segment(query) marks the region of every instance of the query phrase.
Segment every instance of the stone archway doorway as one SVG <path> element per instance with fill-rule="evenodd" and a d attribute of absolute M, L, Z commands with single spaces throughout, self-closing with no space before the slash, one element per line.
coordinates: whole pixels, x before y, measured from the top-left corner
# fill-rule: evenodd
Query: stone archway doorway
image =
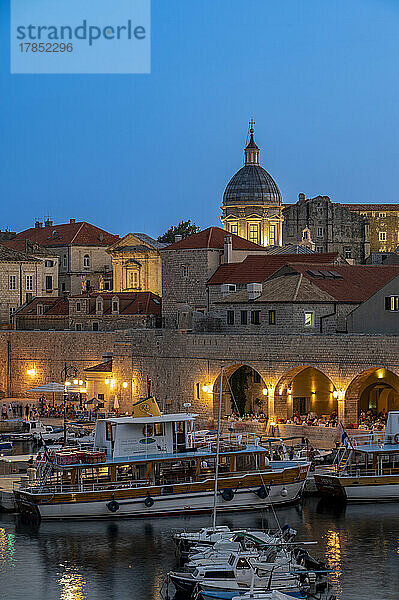
<path fill-rule="evenodd" d="M 222 415 L 225 416 L 235 415 L 241 417 L 246 414 L 261 415 L 267 416 L 268 412 L 267 391 L 266 383 L 258 371 L 250 366 L 243 364 L 238 364 L 224 368 L 222 394 Z M 217 416 L 219 398 L 220 380 L 219 374 L 213 385 L 214 415 Z"/>

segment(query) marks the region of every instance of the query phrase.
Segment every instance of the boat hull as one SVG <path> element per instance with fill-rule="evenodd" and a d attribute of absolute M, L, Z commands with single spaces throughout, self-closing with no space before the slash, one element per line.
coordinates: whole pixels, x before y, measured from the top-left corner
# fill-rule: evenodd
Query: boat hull
<path fill-rule="evenodd" d="M 339 498 L 351 502 L 378 502 L 399 501 L 399 475 L 386 476 L 364 477 L 355 478 L 351 477 L 343 477 L 331 475 L 315 475 L 315 482 L 319 492 L 324 496 Z"/>
<path fill-rule="evenodd" d="M 97 500 L 85 500 L 83 495 L 80 501 L 57 502 L 56 496 L 46 502 L 38 502 L 32 494 L 16 491 L 15 496 L 18 509 L 24 514 L 43 519 L 74 519 L 107 518 L 161 516 L 208 513 L 212 511 L 213 505 L 213 491 L 195 492 L 190 492 L 168 495 L 152 496 L 153 504 L 148 507 L 145 502 L 146 497 L 125 497 L 119 499 L 117 493 L 99 491 Z M 217 512 L 266 509 L 275 506 L 291 503 L 300 499 L 302 491 L 304 480 L 294 482 L 271 486 L 269 494 L 266 498 L 260 498 L 257 493 L 259 487 L 236 489 L 232 500 L 225 501 L 220 493 L 217 498 Z M 111 512 L 108 506 L 111 500 L 115 500 L 118 506 L 116 512 Z"/>

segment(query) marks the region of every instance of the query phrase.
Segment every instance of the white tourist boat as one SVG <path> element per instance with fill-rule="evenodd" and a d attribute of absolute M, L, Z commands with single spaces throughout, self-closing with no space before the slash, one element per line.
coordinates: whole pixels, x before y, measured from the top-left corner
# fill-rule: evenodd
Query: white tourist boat
<path fill-rule="evenodd" d="M 399 411 L 391 411 L 388 415 L 386 430 L 382 432 L 353 436 L 344 434 L 343 444 L 337 456 L 332 473 L 315 474 L 315 482 L 320 493 L 326 496 L 331 496 L 349 501 L 399 501 Z"/>
<path fill-rule="evenodd" d="M 22 513 L 44 519 L 119 517 L 138 517 L 211 512 L 216 501 L 216 511 L 230 511 L 246 509 L 258 509 L 299 501 L 310 464 L 292 461 L 268 462 L 266 449 L 259 445 L 253 434 L 219 435 L 219 461 L 216 461 L 217 443 L 215 434 L 196 434 L 194 430 L 196 415 L 190 413 L 162 414 L 153 398 L 137 402 L 134 408 L 134 416 L 102 419 L 97 420 L 94 453 L 74 451 L 47 456 L 38 466 L 37 480 L 32 484 L 21 484 L 14 490 L 17 506 Z M 218 483 L 215 495 L 215 478 Z"/>

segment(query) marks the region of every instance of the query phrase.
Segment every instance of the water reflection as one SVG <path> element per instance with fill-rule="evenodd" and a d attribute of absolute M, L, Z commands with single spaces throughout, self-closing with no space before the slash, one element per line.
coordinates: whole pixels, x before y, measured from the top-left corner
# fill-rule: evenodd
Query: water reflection
<path fill-rule="evenodd" d="M 59 584 L 61 589 L 60 600 L 86 600 L 87 597 L 85 592 L 86 582 L 82 576 L 77 570 L 72 568 L 73 567 L 66 566 L 64 571 L 59 580 Z M 60 567 L 64 567 L 61 564 Z"/>
<path fill-rule="evenodd" d="M 0 519 L 0 596 L 12 600 L 23 600 L 28 588 L 30 600 L 159 600 L 159 594 L 166 572 L 177 565 L 171 537 L 173 530 L 194 529 L 211 524 L 208 516 L 172 519 L 112 520 L 84 522 L 45 522 L 36 527 L 4 514 Z M 303 505 L 277 510 L 275 518 L 272 512 L 241 513 L 221 516 L 218 523 L 238 527 L 276 527 L 276 517 L 281 525 L 288 524 L 298 529 L 298 539 L 315 540 L 319 543 L 309 548 L 310 552 L 337 571 L 334 576 L 338 600 L 398 600 L 399 580 L 398 560 L 399 548 L 399 512 L 395 504 L 336 507 L 309 498 Z"/>

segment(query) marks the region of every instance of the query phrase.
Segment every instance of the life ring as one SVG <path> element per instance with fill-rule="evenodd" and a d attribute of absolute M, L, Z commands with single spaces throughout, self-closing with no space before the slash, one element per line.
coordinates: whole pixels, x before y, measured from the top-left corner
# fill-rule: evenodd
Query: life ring
<path fill-rule="evenodd" d="M 113 513 L 117 512 L 120 507 L 119 503 L 114 499 L 113 499 L 106 504 L 106 505 L 109 511 Z"/>
<path fill-rule="evenodd" d="M 151 496 L 147 496 L 144 502 L 145 506 L 149 508 L 153 506 L 154 504 L 154 500 Z"/>
<path fill-rule="evenodd" d="M 270 488 L 265 486 L 266 485 L 262 485 L 256 492 L 257 496 L 261 499 L 266 499 L 268 496 L 270 492 Z"/>
<path fill-rule="evenodd" d="M 394 440 L 396 444 L 399 444 L 399 433 L 396 433 L 394 437 Z"/>
<path fill-rule="evenodd" d="M 228 489 L 224 489 L 222 493 L 221 492 L 222 498 L 226 501 L 231 501 L 234 497 L 234 491 L 230 488 L 226 488 Z"/>

